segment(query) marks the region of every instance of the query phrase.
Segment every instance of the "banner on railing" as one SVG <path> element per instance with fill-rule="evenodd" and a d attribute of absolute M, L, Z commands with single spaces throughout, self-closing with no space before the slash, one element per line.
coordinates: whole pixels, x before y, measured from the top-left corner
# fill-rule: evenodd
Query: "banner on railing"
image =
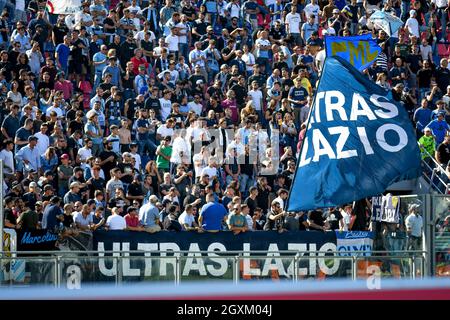
<path fill-rule="evenodd" d="M 299 273 L 304 276 L 316 276 L 318 272 L 327 275 L 335 275 L 339 269 L 340 259 L 331 259 L 335 251 L 346 251 L 344 255 L 350 255 L 355 251 L 366 251 L 369 256 L 372 249 L 371 242 L 371 233 L 340 232 L 338 241 L 335 232 L 287 232 L 280 234 L 274 231 L 260 232 L 249 232 L 237 235 L 230 232 L 209 233 L 199 234 L 187 232 L 176 233 L 164 232 L 153 234 L 142 232 L 110 231 L 96 231 L 94 235 L 94 247 L 104 259 L 100 259 L 98 269 L 101 275 L 107 277 L 114 277 L 117 273 L 118 264 L 106 256 L 105 251 L 127 252 L 131 250 L 138 250 L 145 251 L 146 259 L 126 258 L 122 258 L 121 270 L 124 277 L 166 277 L 175 270 L 175 258 L 151 259 L 152 256 L 168 257 L 172 255 L 166 252 L 188 251 L 187 256 L 181 266 L 180 275 L 185 276 L 224 277 L 233 270 L 225 259 L 219 257 L 227 256 L 228 252 L 234 251 L 230 256 L 239 255 L 235 252 L 241 252 L 244 257 L 249 256 L 248 252 L 253 251 L 252 255 L 258 255 L 255 251 L 261 251 L 264 258 L 259 257 L 258 263 L 252 264 L 251 259 L 244 259 L 241 272 L 244 275 L 270 276 L 271 272 L 276 271 L 277 275 L 289 277 L 293 275 L 292 259 L 287 264 L 280 251 L 288 250 L 292 251 L 291 257 L 299 251 L 300 262 L 298 267 Z M 315 256 L 320 257 L 329 256 L 330 259 L 320 259 Z M 209 251 L 203 255 L 199 251 Z M 154 265 L 157 260 L 160 265 Z M 173 256 L 180 255 L 174 252 Z"/>
<path fill-rule="evenodd" d="M 58 236 L 50 231 L 44 230 L 36 230 L 24 231 L 20 230 L 17 235 L 17 247 L 18 251 L 49 251 L 56 250 L 56 243 Z"/>
<path fill-rule="evenodd" d="M 336 241 L 337 251 L 339 251 L 341 256 L 353 256 L 357 255 L 370 256 L 373 246 L 373 233 L 366 231 L 342 232 L 336 231 Z M 367 253 L 361 254 L 362 253 L 357 254 L 356 251 L 363 251 Z"/>

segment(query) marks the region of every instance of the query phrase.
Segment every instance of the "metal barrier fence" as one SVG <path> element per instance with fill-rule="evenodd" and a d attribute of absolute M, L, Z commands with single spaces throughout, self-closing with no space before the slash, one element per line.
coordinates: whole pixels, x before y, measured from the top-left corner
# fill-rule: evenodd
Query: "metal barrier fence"
<path fill-rule="evenodd" d="M 11 277 L 0 278 L 0 286 L 5 287 L 44 285 L 74 289 L 81 288 L 83 284 L 92 284 L 109 282 L 117 285 L 144 282 L 162 281 L 177 284 L 184 281 L 196 281 L 221 280 L 235 283 L 265 279 L 296 282 L 309 279 L 344 278 L 355 280 L 376 276 L 382 278 L 404 278 L 413 279 L 425 277 L 427 273 L 427 253 L 422 251 L 398 252 L 375 252 L 370 256 L 365 256 L 366 252 L 357 252 L 350 256 L 344 256 L 335 251 L 330 256 L 330 251 L 302 252 L 283 251 L 271 252 L 231 252 L 221 255 L 216 251 L 212 252 L 151 252 L 136 251 L 124 252 L 103 253 L 95 252 L 58 252 L 57 255 L 44 257 L 18 256 L 0 258 L 0 265 L 7 265 Z"/>

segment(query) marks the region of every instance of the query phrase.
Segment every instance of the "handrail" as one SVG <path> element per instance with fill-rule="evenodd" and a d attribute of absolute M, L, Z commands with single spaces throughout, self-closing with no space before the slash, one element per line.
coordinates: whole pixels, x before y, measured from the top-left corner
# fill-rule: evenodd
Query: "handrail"
<path fill-rule="evenodd" d="M 428 177 L 423 171 L 423 177 L 428 181 L 430 185 L 430 189 L 433 188 L 433 189 L 441 194 L 445 194 L 448 190 L 450 186 L 437 175 L 438 172 L 443 173 L 445 174 L 445 170 L 442 167 L 434 158 L 425 148 L 421 148 L 421 151 L 425 153 L 428 157 L 426 158 L 421 160 L 422 164 L 432 173 L 431 177 Z M 445 193 L 441 191 L 441 190 L 438 185 L 437 186 L 434 182 L 435 178 L 437 178 L 440 183 L 445 187 Z M 427 161 L 424 160 L 428 159 L 429 157 L 434 165 L 434 167 L 430 166 Z M 420 147 L 420 143 L 418 142 L 419 147 Z"/>
<path fill-rule="evenodd" d="M 282 253 L 295 254 L 366 254 L 370 253 L 373 257 L 377 254 L 397 253 L 412 254 L 427 254 L 427 252 L 422 250 L 418 250 L 374 251 L 353 251 L 349 252 L 343 251 L 309 251 L 287 250 L 270 251 L 264 250 L 254 250 L 246 251 L 242 250 L 216 251 L 199 250 L 193 251 L 183 250 L 175 251 L 169 250 L 165 251 L 157 250 L 147 250 L 149 251 L 141 250 L 115 251 L 96 251 L 92 250 L 90 251 L 11 251 L 7 254 L 33 255 L 46 254 L 51 256 L 69 254 L 67 255 L 76 254 L 113 254 L 117 253 L 124 254 L 154 253 L 187 254 L 199 253 L 203 254 L 207 254 L 211 253 L 217 255 L 223 254 L 230 255 L 234 254 L 240 255 L 244 254 L 271 253 L 284 254 Z M 7 257 L 11 259 L 15 257 Z M 47 256 L 43 256 L 44 259 Z"/>

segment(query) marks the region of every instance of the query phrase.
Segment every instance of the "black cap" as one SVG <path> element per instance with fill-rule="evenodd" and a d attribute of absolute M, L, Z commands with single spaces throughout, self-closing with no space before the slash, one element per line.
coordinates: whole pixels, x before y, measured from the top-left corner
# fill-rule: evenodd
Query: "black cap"
<path fill-rule="evenodd" d="M 44 176 L 54 175 L 53 174 L 51 170 L 47 170 L 44 172 Z"/>
<path fill-rule="evenodd" d="M 28 137 L 28 142 L 34 141 L 38 141 L 38 138 L 36 136 L 32 135 Z"/>

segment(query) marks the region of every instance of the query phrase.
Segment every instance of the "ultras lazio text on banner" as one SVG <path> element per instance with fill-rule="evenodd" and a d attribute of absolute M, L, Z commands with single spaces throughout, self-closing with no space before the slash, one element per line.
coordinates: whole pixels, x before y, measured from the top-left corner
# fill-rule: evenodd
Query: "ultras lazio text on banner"
<path fill-rule="evenodd" d="M 395 182 L 419 177 L 420 171 L 420 155 L 413 128 L 406 112 L 403 107 L 393 102 L 391 94 L 369 80 L 345 60 L 339 57 L 327 57 L 324 66 L 314 103 L 311 110 L 308 125 L 287 207 L 288 212 L 336 206 L 384 192 L 389 185 Z"/>

